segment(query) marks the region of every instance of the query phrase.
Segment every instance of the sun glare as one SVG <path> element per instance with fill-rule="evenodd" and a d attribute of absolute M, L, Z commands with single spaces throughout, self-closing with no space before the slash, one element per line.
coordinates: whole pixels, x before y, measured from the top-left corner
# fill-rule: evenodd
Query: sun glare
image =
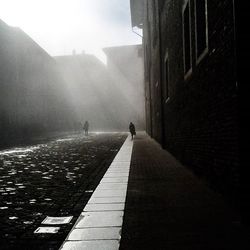
<path fill-rule="evenodd" d="M 96 55 L 101 61 L 106 62 L 105 54 L 103 53 L 102 48 L 112 46 L 127 44 L 133 44 L 138 43 L 138 38 L 130 31 L 130 27 L 120 25 L 119 16 L 116 22 L 108 20 L 106 11 L 108 3 L 110 6 L 112 1 L 102 0 L 94 0 L 90 1 L 82 0 L 30 0 L 0 0 L 0 18 L 9 25 L 20 27 L 25 32 L 52 56 L 67 54 L 71 54 L 74 49 L 78 53 L 82 53 L 82 51 Z M 115 12 L 116 7 L 113 7 Z"/>

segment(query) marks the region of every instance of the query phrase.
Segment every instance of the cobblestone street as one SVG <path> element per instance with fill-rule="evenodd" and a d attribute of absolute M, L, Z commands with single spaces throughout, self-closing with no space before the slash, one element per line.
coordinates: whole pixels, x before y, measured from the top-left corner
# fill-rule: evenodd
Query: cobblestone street
<path fill-rule="evenodd" d="M 91 134 L 87 137 L 80 134 L 63 137 L 35 145 L 5 150 L 0 151 L 0 180 L 1 186 L 0 193 L 0 197 L 1 249 L 58 249 L 94 190 L 122 144 L 126 138 L 126 134 L 119 133 L 109 134 Z M 61 225 L 58 234 L 34 234 L 34 231 L 39 227 L 46 216 L 74 216 L 69 224 Z"/>

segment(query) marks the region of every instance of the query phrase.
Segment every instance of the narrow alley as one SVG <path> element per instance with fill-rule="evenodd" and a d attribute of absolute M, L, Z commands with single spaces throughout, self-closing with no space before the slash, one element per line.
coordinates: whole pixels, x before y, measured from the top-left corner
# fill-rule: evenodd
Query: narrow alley
<path fill-rule="evenodd" d="M 239 1 L 230 0 L 23 0 L 0 1 L 0 249 L 7 250 L 244 250 L 250 249 L 250 208 L 248 200 L 249 181 L 242 179 L 240 110 L 247 111 L 247 105 L 241 108 L 241 85 L 239 67 Z"/>

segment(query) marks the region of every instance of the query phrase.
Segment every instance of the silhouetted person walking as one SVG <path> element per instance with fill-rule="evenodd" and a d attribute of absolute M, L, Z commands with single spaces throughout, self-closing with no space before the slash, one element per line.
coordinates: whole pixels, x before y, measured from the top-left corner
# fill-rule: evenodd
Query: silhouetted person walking
<path fill-rule="evenodd" d="M 86 136 L 88 135 L 89 123 L 88 121 L 85 121 L 83 128 Z"/>
<path fill-rule="evenodd" d="M 129 130 L 131 134 L 131 140 L 133 140 L 134 135 L 136 135 L 135 127 L 133 123 L 131 121 L 129 125 Z"/>

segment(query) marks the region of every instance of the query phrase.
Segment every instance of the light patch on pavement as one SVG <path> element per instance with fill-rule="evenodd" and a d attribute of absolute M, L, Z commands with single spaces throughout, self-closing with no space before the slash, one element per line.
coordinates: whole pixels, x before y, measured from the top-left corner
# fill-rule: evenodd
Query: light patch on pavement
<path fill-rule="evenodd" d="M 93 190 L 86 190 L 85 193 L 93 193 L 95 191 Z"/>
<path fill-rule="evenodd" d="M 73 138 L 68 138 L 64 139 L 60 139 L 56 140 L 56 142 L 60 142 L 71 141 L 75 139 Z"/>
<path fill-rule="evenodd" d="M 0 155 L 7 155 L 12 154 L 27 153 L 32 152 L 40 147 L 38 146 L 33 146 L 35 147 L 23 148 L 17 148 L 9 150 L 0 151 Z M 24 156 L 23 154 L 22 156 Z"/>
<path fill-rule="evenodd" d="M 15 216 L 14 216 L 9 217 L 10 220 L 15 220 L 19 218 Z"/>

